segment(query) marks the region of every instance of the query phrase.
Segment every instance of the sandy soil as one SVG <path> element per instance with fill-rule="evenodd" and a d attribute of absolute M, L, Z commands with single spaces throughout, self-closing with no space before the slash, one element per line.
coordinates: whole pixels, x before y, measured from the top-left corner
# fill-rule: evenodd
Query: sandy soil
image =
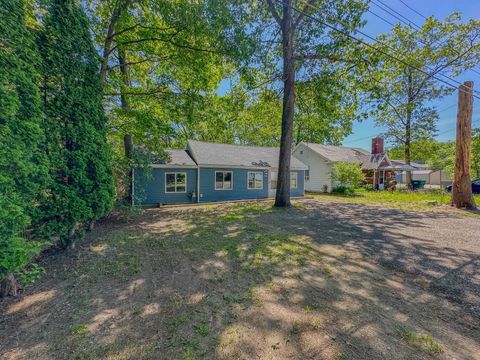
<path fill-rule="evenodd" d="M 274 210 L 267 203 L 212 205 L 150 210 L 129 220 L 114 216 L 100 224 L 74 253 L 52 253 L 41 260 L 48 273 L 16 299 L 11 298 L 0 301 L 0 358 L 5 359 L 370 359 L 480 359 L 480 222 L 477 218 L 455 217 L 450 214 L 426 214 L 347 203 L 333 203 L 306 199 L 297 201 L 294 209 Z"/>

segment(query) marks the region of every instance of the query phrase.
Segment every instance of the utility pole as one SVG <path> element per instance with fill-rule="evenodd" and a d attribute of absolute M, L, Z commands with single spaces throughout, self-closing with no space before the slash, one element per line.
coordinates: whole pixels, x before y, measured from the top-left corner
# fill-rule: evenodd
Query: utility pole
<path fill-rule="evenodd" d="M 473 81 L 468 81 L 459 87 L 458 102 L 456 136 L 456 156 L 454 180 L 452 188 L 452 205 L 458 208 L 465 208 L 470 209 L 475 208 L 475 203 L 473 198 L 470 171 L 470 164 L 471 146 L 473 99 L 472 93 L 473 91 Z"/>

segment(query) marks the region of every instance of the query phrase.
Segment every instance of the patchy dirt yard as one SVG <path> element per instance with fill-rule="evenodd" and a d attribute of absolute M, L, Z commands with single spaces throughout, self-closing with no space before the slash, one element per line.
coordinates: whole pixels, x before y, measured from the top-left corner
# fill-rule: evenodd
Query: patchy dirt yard
<path fill-rule="evenodd" d="M 47 274 L 18 298 L 0 302 L 0 356 L 5 359 L 428 359 L 480 359 L 480 222 L 478 218 L 460 217 L 439 213 L 416 213 L 357 204 L 339 203 L 304 199 L 296 202 L 295 207 L 285 210 L 272 209 L 269 203 L 216 205 L 149 210 L 129 222 L 113 218 L 99 225 L 74 254 L 52 254 L 43 259 Z"/>

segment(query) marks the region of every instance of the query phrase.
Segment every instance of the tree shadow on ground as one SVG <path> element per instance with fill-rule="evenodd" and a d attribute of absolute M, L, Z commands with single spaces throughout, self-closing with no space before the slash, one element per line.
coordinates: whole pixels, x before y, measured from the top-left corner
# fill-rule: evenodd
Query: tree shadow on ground
<path fill-rule="evenodd" d="M 211 359 L 291 358 L 296 359 L 382 359 L 427 358 L 432 354 L 449 358 L 476 358 L 480 333 L 478 322 L 478 253 L 468 247 L 447 247 L 438 238 L 438 225 L 453 220 L 441 214 L 431 216 L 350 204 L 328 204 L 304 199 L 297 208 L 277 210 L 265 205 L 220 205 L 145 211 L 144 215 L 127 224 L 113 220 L 101 225 L 73 259 L 63 254 L 46 260 L 48 275 L 19 299 L 5 301 L 2 305 L 1 345 L 6 358 L 34 358 Z M 430 341 L 411 341 L 419 333 L 429 333 L 444 349 L 439 355 Z M 405 336 L 405 327 L 414 335 Z"/>

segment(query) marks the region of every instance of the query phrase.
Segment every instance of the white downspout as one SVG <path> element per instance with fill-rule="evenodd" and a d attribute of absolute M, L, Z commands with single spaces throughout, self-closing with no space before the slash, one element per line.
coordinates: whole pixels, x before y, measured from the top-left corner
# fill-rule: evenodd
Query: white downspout
<path fill-rule="evenodd" d="M 197 166 L 197 198 L 196 200 L 198 204 L 200 201 L 200 166 Z"/>
<path fill-rule="evenodd" d="M 132 166 L 131 175 L 132 180 L 131 187 L 132 200 L 131 198 L 132 206 L 132 208 L 135 204 L 134 203 L 134 196 L 135 198 L 134 189 L 134 183 L 135 179 L 134 174 L 134 169 Z"/>

